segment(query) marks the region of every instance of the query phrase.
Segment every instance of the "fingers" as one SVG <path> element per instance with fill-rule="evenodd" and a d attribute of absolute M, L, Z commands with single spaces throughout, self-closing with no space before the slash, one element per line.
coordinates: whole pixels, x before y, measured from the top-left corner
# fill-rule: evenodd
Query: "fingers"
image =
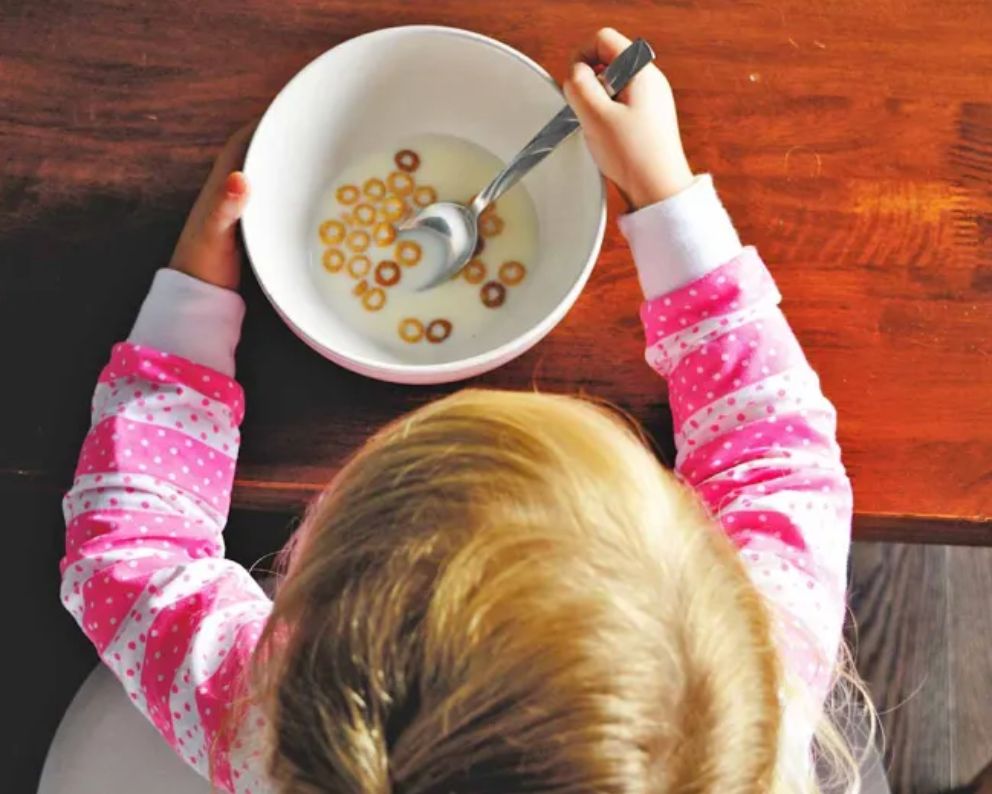
<path fill-rule="evenodd" d="M 189 224 L 201 233 L 214 234 L 227 232 L 240 217 L 248 198 L 248 186 L 244 174 L 240 172 L 251 136 L 257 124 L 256 119 L 236 131 L 226 142 L 217 156 L 202 190 L 190 214 Z"/>
<path fill-rule="evenodd" d="M 225 143 L 217 157 L 216 164 L 226 173 L 240 168 L 244 161 L 245 155 L 253 133 L 258 123 L 257 118 L 237 130 Z"/>
<path fill-rule="evenodd" d="M 582 61 L 573 64 L 570 74 L 563 86 L 564 92 L 569 105 L 575 113 L 583 127 L 590 128 L 615 110 L 615 105 L 591 67 Z"/>
<path fill-rule="evenodd" d="M 593 39 L 580 49 L 578 58 L 592 66 L 599 64 L 609 65 L 626 47 L 631 45 L 632 41 L 614 29 L 607 27 L 598 30 Z"/>
<path fill-rule="evenodd" d="M 244 160 L 250 140 L 258 121 L 254 120 L 237 130 L 225 143 L 216 157 L 206 184 L 211 187 L 221 182 L 233 171 L 240 170 L 244 163 Z"/>
<path fill-rule="evenodd" d="M 631 40 L 614 29 L 606 27 L 599 30 L 591 40 L 576 54 L 576 61 L 589 64 L 597 74 L 633 43 Z M 615 97 L 622 104 L 637 105 L 646 100 L 654 89 L 650 84 L 656 82 L 661 73 L 654 66 L 650 64 L 631 80 L 627 87 Z"/>
<path fill-rule="evenodd" d="M 228 233 L 240 218 L 248 199 L 249 191 L 247 182 L 243 173 L 235 171 L 228 174 L 219 187 L 211 194 L 203 227 L 203 234 L 210 236 L 220 236 Z"/>

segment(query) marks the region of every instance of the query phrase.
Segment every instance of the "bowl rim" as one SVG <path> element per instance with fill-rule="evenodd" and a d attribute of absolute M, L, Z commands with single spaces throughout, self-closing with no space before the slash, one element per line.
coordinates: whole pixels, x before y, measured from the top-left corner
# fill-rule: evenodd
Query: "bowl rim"
<path fill-rule="evenodd" d="M 269 303 L 292 331 L 311 348 L 335 363 L 359 374 L 390 382 L 412 384 L 429 384 L 449 382 L 485 373 L 525 353 L 553 330 L 574 305 L 592 273 L 602 248 L 607 218 L 605 181 L 601 174 L 597 181 L 600 210 L 595 234 L 588 257 L 566 294 L 542 320 L 504 343 L 485 352 L 447 362 L 420 364 L 392 363 L 343 352 L 329 347 L 310 336 L 274 300 L 259 273 L 252 255 L 249 226 L 241 221 L 242 236 L 247 257 L 256 281 Z M 258 131 L 277 102 L 303 75 L 331 52 L 359 41 L 415 33 L 441 34 L 470 39 L 495 49 L 523 63 L 545 80 L 564 100 L 561 90 L 546 69 L 525 54 L 498 40 L 474 31 L 444 25 L 417 24 L 386 27 L 366 32 L 343 41 L 317 55 L 295 73 L 271 100 L 254 129 L 245 155 L 244 170 L 248 171 Z"/>

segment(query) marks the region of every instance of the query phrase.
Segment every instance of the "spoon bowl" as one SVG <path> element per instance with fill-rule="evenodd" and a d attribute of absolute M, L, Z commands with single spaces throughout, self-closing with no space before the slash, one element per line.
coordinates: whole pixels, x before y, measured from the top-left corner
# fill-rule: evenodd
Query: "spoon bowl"
<path fill-rule="evenodd" d="M 428 233 L 438 249 L 436 256 L 428 257 L 421 267 L 418 280 L 406 279 L 402 282 L 407 289 L 412 288 L 418 291 L 428 289 L 456 275 L 470 260 L 478 243 L 478 216 L 474 209 L 474 204 L 468 205 L 447 201 L 433 203 L 399 226 L 398 234 L 402 236 L 420 230 Z"/>

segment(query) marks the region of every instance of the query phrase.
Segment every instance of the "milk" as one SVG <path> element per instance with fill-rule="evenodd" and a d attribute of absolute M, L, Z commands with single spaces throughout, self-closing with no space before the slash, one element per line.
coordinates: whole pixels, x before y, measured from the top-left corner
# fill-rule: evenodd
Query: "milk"
<path fill-rule="evenodd" d="M 376 283 L 374 275 L 377 264 L 384 260 L 396 261 L 396 241 L 384 246 L 372 242 L 363 253 L 371 262 L 366 291 L 378 287 L 384 294 L 385 302 L 379 310 L 370 312 L 353 292 L 363 279 L 351 276 L 347 266 L 331 274 L 321 264 L 327 247 L 339 248 L 347 259 L 356 255 L 344 243 L 330 246 L 321 240 L 317 230 L 324 221 L 351 216 L 357 204 L 342 205 L 336 194 L 342 185 L 361 186 L 373 176 L 386 182 L 388 176 L 400 170 L 394 160 L 395 152 L 406 149 L 416 152 L 420 159 L 419 167 L 411 174 L 417 186 L 433 186 L 439 200 L 466 202 L 491 180 L 504 164 L 496 157 L 478 145 L 456 137 L 432 134 L 400 139 L 390 150 L 375 152 L 351 164 L 329 184 L 313 222 L 313 243 L 310 260 L 313 283 L 330 310 L 389 356 L 413 364 L 456 360 L 459 348 L 471 349 L 471 340 L 491 324 L 503 321 L 531 282 L 528 276 L 537 260 L 537 222 L 534 206 L 523 185 L 517 184 L 497 202 L 495 213 L 503 223 L 500 233 L 484 237 L 484 248 L 477 256 L 487 271 L 481 283 L 471 284 L 463 275 L 424 292 Z M 421 263 L 412 267 L 399 266 L 400 277 L 409 288 L 428 267 L 435 270 L 442 249 L 423 231 L 414 238 L 422 247 Z M 503 271 L 512 275 L 502 287 L 506 297 L 501 305 L 491 308 L 484 305 L 479 295 L 487 284 L 491 303 L 494 292 L 500 295 L 500 266 L 510 261 L 522 263 L 527 273 L 514 285 L 520 268 Z M 402 323 L 408 340 L 417 337 L 417 322 L 437 340 L 449 323 L 451 333 L 441 341 L 430 341 L 426 334 L 415 341 L 404 341 L 399 332 Z M 363 196 L 357 202 L 375 204 Z M 408 200 L 413 212 L 419 209 Z"/>

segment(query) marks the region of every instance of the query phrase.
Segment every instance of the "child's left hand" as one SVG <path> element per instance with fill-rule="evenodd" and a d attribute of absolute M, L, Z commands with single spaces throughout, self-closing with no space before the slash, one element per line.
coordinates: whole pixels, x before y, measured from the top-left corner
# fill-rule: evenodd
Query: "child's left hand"
<path fill-rule="evenodd" d="M 236 225 L 248 200 L 248 185 L 243 173 L 236 169 L 241 166 L 250 136 L 255 125 L 252 123 L 238 130 L 227 142 L 218 156 L 207 180 L 191 210 L 172 256 L 169 266 L 205 282 L 227 289 L 237 289 L 240 281 L 241 262 L 236 237 Z"/>

